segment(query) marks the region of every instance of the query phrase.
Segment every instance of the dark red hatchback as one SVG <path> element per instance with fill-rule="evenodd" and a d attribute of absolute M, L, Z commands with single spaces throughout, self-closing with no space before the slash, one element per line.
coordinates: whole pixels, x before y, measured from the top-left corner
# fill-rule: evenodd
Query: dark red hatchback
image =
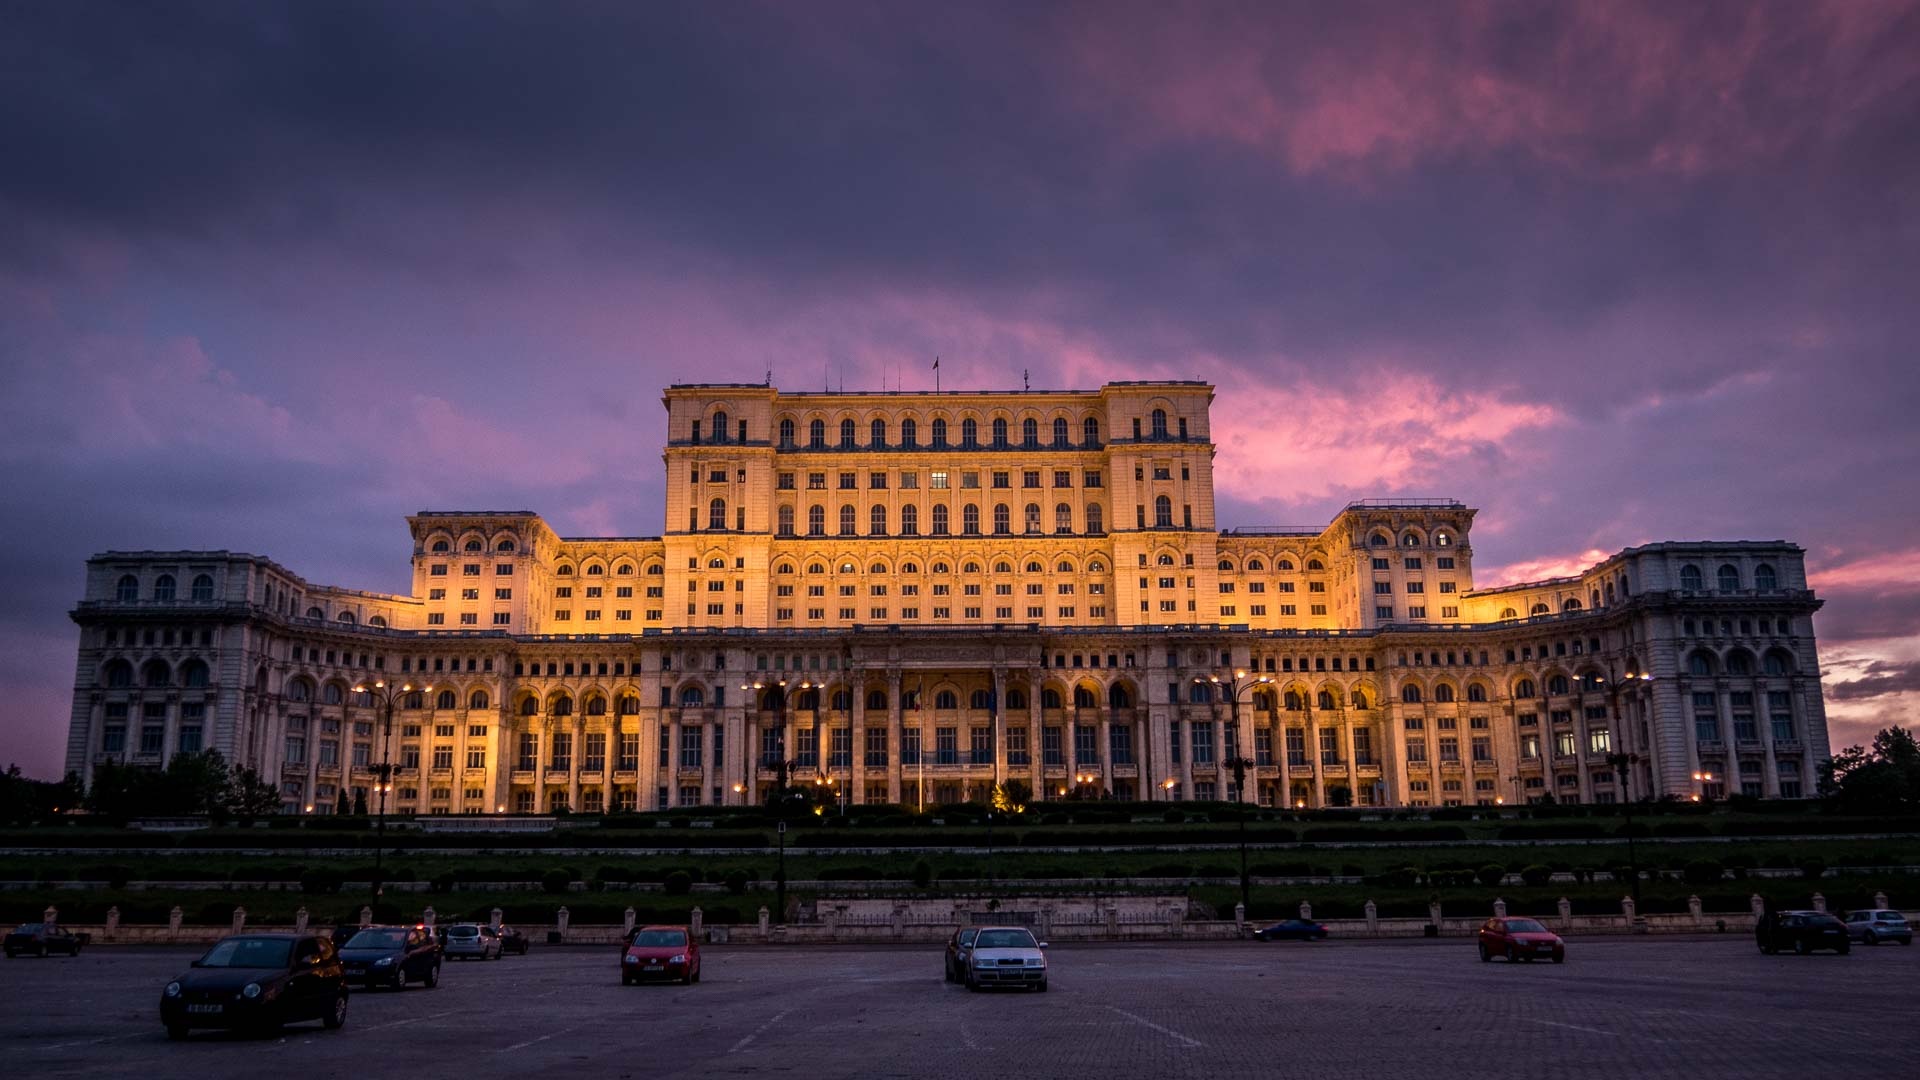
<path fill-rule="evenodd" d="M 1497 917 L 1488 920 L 1478 931 L 1478 952 L 1482 962 L 1489 961 L 1496 955 L 1506 957 L 1510 962 L 1523 960 L 1550 959 L 1555 963 L 1564 963 L 1566 946 L 1561 938 L 1534 919 L 1517 917 Z"/>
<path fill-rule="evenodd" d="M 700 951 L 688 927 L 682 926 L 648 926 L 635 931 L 623 952 L 621 964 L 622 985 L 631 985 L 650 980 L 696 983 L 700 980 Z"/>

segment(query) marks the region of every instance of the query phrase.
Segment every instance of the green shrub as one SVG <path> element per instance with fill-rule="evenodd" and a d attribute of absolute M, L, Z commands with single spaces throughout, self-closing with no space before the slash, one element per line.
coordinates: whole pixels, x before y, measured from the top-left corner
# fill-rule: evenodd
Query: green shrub
<path fill-rule="evenodd" d="M 924 858 L 914 864 L 912 871 L 912 881 L 917 888 L 926 889 L 931 885 L 933 878 L 933 872 L 931 866 Z"/>
<path fill-rule="evenodd" d="M 734 869 L 726 873 L 724 882 L 729 892 L 735 895 L 744 894 L 750 881 L 754 880 L 751 875 L 746 869 Z"/>
<path fill-rule="evenodd" d="M 1163 819 L 1166 823 L 1173 824 L 1179 824 L 1184 822 L 1186 817 L 1184 811 L 1176 807 L 1171 807 L 1164 811 Z"/>
<path fill-rule="evenodd" d="M 344 874 L 337 870 L 323 868 L 308 870 L 300 876 L 302 893 L 313 895 L 338 893 L 345 879 Z"/>
<path fill-rule="evenodd" d="M 1723 879 L 1724 871 L 1722 864 L 1718 861 L 1706 858 L 1689 860 L 1683 868 L 1683 878 L 1690 885 L 1705 885 L 1719 882 Z"/>
<path fill-rule="evenodd" d="M 444 894 L 452 891 L 455 884 L 455 875 L 451 872 L 445 872 L 434 876 L 430 881 L 431 892 Z"/>
<path fill-rule="evenodd" d="M 1817 880 L 1824 876 L 1828 865 L 1824 860 L 1816 857 L 1802 860 L 1798 865 L 1804 877 L 1809 880 Z"/>
<path fill-rule="evenodd" d="M 1551 879 L 1553 873 L 1550 867 L 1539 864 L 1530 864 L 1520 871 L 1521 878 L 1525 884 L 1531 887 L 1539 887 L 1548 884 Z"/>
<path fill-rule="evenodd" d="M 555 869 L 546 872 L 541 878 L 544 891 L 550 894 L 567 894 L 574 876 L 566 869 Z"/>
<path fill-rule="evenodd" d="M 693 882 L 693 876 L 684 870 L 675 870 L 666 875 L 663 885 L 665 893 L 672 896 L 683 896 L 690 893 Z"/>
<path fill-rule="evenodd" d="M 1499 886 L 1505 878 L 1507 871 L 1505 867 L 1499 864 L 1490 863 L 1480 867 L 1476 872 L 1476 879 L 1481 885 L 1491 888 Z"/>

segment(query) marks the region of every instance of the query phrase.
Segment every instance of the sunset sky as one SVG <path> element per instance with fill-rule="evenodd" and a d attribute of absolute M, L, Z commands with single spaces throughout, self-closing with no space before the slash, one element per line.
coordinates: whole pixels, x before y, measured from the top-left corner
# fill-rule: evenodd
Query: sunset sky
<path fill-rule="evenodd" d="M 899 3 L 0 3 L 0 505 L 16 534 L 0 570 L 0 759 L 54 777 L 65 750 L 85 557 L 102 549 L 222 548 L 268 555 L 312 581 L 393 592 L 409 584 L 405 514 L 423 509 L 537 509 L 564 535 L 659 533 L 665 384 L 772 379 L 784 389 L 931 389 L 935 355 L 945 389 L 1087 388 L 1118 378 L 1211 380 L 1221 525 L 1320 524 L 1354 497 L 1449 496 L 1481 508 L 1472 537 L 1479 585 L 1561 574 L 1623 547 L 1658 539 L 1789 539 L 1807 548 L 1836 747 L 1920 710 L 1920 3 Z"/>

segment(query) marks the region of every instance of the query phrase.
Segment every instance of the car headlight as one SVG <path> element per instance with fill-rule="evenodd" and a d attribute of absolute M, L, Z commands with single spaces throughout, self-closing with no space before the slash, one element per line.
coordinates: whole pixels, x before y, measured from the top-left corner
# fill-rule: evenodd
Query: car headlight
<path fill-rule="evenodd" d="M 675 964 L 681 964 L 686 963 L 688 959 L 686 954 L 676 954 L 670 958 L 669 962 Z"/>
<path fill-rule="evenodd" d="M 973 965 L 977 968 L 990 968 L 995 966 L 995 961 L 987 959 L 976 959 Z"/>
<path fill-rule="evenodd" d="M 393 962 L 393 958 L 389 957 L 385 957 L 375 961 L 373 966 L 378 967 L 383 967 L 390 966 Z"/>
<path fill-rule="evenodd" d="M 1043 958 L 1034 957 L 1025 960 L 1026 967 L 1045 967 L 1045 962 Z"/>
<path fill-rule="evenodd" d="M 182 989 L 181 984 L 177 981 L 172 981 L 167 984 L 164 990 L 165 997 L 176 997 L 180 996 Z"/>
<path fill-rule="evenodd" d="M 241 992 L 243 997 L 250 1000 L 260 998 L 262 991 L 262 987 L 257 983 L 248 983 Z"/>
<path fill-rule="evenodd" d="M 629 964 L 636 964 L 639 962 L 639 958 L 633 955 L 629 954 L 623 957 L 623 962 Z"/>

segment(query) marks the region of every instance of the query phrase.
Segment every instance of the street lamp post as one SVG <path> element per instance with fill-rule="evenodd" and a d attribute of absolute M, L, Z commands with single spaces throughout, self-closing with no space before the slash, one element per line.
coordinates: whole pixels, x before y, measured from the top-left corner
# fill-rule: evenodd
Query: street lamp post
<path fill-rule="evenodd" d="M 1631 789 L 1631 780 L 1636 766 L 1645 760 L 1639 753 L 1621 750 L 1606 755 L 1604 760 L 1613 768 L 1618 778 L 1624 810 L 1629 859 L 1630 889 L 1634 905 L 1636 921 L 1642 918 L 1640 900 L 1640 876 L 1638 868 L 1633 818 L 1634 800 Z M 1615 676 L 1610 665 L 1607 680 L 1613 722 L 1618 736 L 1624 741 L 1627 732 L 1620 708 L 1620 697 L 1623 681 Z M 1648 681 L 1653 677 L 1649 674 L 1643 673 L 1637 675 L 1629 671 L 1627 680 Z"/>
<path fill-rule="evenodd" d="M 384 827 L 387 794 L 391 789 L 393 770 L 391 759 L 391 729 L 394 708 L 399 697 L 419 690 L 423 695 L 432 693 L 434 687 L 427 685 L 417 688 L 410 683 L 394 686 L 378 678 L 371 685 L 363 684 L 353 687 L 353 692 L 373 699 L 383 710 L 381 762 L 371 767 L 377 779 L 376 852 L 375 874 L 371 890 L 373 902 L 378 903 L 384 892 L 383 856 L 384 852 Z"/>
<path fill-rule="evenodd" d="M 1242 755 L 1236 744 L 1223 764 L 1233 770 L 1236 802 L 1242 804 L 1237 808 L 1240 861 L 1241 904 L 1244 911 L 1250 908 L 1250 881 L 1247 865 L 1247 845 L 1245 828 L 1247 795 L 1244 783 L 1246 771 L 1257 763 Z M 1211 685 L 1226 698 L 1229 708 L 1230 721 L 1234 729 L 1237 742 L 1239 732 L 1238 705 L 1242 696 L 1257 687 L 1274 681 L 1270 675 L 1252 675 L 1242 668 L 1225 677 L 1217 674 L 1192 679 L 1196 684 Z"/>
<path fill-rule="evenodd" d="M 791 722 L 793 709 L 793 697 L 784 679 L 776 681 L 782 692 L 782 702 L 779 710 L 780 722 L 777 752 L 770 761 L 762 760 L 760 766 L 770 765 L 776 773 L 776 788 L 770 797 L 776 816 L 777 855 L 776 900 L 779 921 L 784 925 L 786 880 L 784 861 L 787 804 L 789 800 L 789 777 L 800 765 L 799 760 L 786 758 L 787 732 Z M 742 689 L 754 695 L 756 716 L 758 712 L 758 691 L 766 687 L 758 681 L 742 685 Z M 811 689 L 815 684 L 805 680 L 799 684 L 801 690 Z"/>

